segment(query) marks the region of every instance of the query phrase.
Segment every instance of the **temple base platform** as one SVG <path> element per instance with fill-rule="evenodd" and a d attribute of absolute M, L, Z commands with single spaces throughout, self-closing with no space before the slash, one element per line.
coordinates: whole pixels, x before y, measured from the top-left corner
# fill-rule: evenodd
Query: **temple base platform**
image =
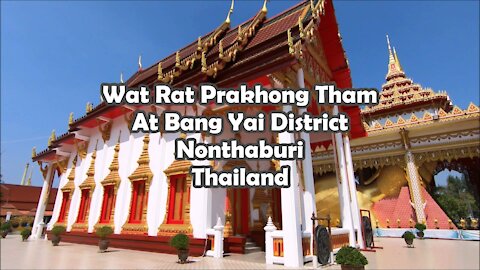
<path fill-rule="evenodd" d="M 153 236 L 133 234 L 113 234 L 108 237 L 110 243 L 110 247 L 136 250 L 172 254 L 177 254 L 177 252 L 169 243 L 172 236 Z M 79 232 L 68 232 L 61 235 L 61 242 L 91 245 L 97 245 L 100 239 L 95 233 Z M 236 253 L 245 254 L 246 238 L 233 236 L 225 238 L 224 249 L 225 253 Z M 210 250 L 210 243 L 206 239 L 190 238 L 190 246 L 189 250 L 191 256 L 202 256 L 206 250 Z M 48 239 L 51 239 L 52 235 L 48 230 L 47 235 Z"/>
<path fill-rule="evenodd" d="M 424 231 L 424 238 L 437 239 L 467 240 L 480 241 L 480 230 L 465 230 L 433 229 L 428 229 Z M 393 237 L 398 238 L 402 236 L 405 231 L 412 231 L 416 236 L 416 229 L 408 228 L 375 228 L 374 231 L 374 236 L 379 237 Z"/>

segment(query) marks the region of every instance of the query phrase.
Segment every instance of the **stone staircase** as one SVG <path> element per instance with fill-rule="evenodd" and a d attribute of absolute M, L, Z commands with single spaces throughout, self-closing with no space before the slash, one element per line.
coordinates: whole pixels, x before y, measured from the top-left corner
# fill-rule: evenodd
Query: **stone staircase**
<path fill-rule="evenodd" d="M 260 247 L 258 247 L 254 241 L 250 238 L 247 237 L 246 239 L 245 248 L 245 254 L 255 253 L 256 252 L 260 252 L 262 251 Z"/>

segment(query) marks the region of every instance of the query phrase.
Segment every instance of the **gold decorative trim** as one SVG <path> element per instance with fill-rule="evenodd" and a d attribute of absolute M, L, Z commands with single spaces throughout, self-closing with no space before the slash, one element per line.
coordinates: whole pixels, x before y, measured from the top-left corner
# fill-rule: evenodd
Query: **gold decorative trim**
<path fill-rule="evenodd" d="M 191 234 L 193 232 L 190 220 L 190 191 L 191 183 L 192 179 L 189 171 L 192 164 L 189 160 L 174 160 L 172 163 L 164 172 L 167 177 L 167 196 L 166 209 L 163 222 L 159 227 L 157 235 L 173 235 L 179 233 Z M 184 174 L 186 175 L 185 188 L 186 192 L 184 197 L 183 202 L 184 209 L 183 210 L 184 224 L 167 224 L 168 220 L 170 199 L 171 177 L 177 175 L 182 175 Z"/>
<path fill-rule="evenodd" d="M 88 143 L 85 141 L 78 141 L 76 139 L 74 144 L 77 151 L 78 155 L 82 160 L 85 159 L 85 158 L 87 154 Z"/>
<path fill-rule="evenodd" d="M 98 128 L 102 136 L 103 141 L 106 142 L 110 139 L 111 132 L 112 128 L 112 121 L 108 121 L 110 122 L 105 123 L 102 129 L 102 126 L 99 122 Z"/>
<path fill-rule="evenodd" d="M 395 121 L 387 117 L 384 125 L 380 124 L 379 121 L 374 121 L 370 126 L 367 122 L 363 122 L 366 131 L 370 134 L 375 134 L 393 130 L 398 130 L 404 128 L 415 126 L 421 126 L 431 124 L 435 122 L 449 122 L 464 119 L 480 118 L 480 111 L 477 106 L 471 103 L 466 110 L 462 110 L 455 106 L 448 114 L 442 109 L 440 109 L 437 114 L 437 117 L 433 117 L 429 112 L 425 112 L 422 118 L 420 119 L 413 113 L 410 114 L 410 118 L 406 121 L 404 118 L 400 117 Z"/>
<path fill-rule="evenodd" d="M 72 168 L 68 177 L 67 176 L 68 181 L 67 182 L 61 189 L 62 192 L 70 192 L 70 197 L 71 195 L 75 188 L 75 184 L 74 182 L 75 178 L 75 174 L 77 159 L 77 154 L 73 159 L 71 168 Z"/>
<path fill-rule="evenodd" d="M 148 225 L 146 221 L 147 214 L 148 198 L 150 183 L 153 177 L 153 173 L 151 172 L 149 164 L 150 162 L 149 155 L 148 151 L 150 138 L 148 133 L 144 135 L 143 144 L 143 150 L 137 162 L 138 166 L 136 170 L 128 177 L 131 183 L 132 182 L 145 180 L 145 195 L 143 203 L 142 212 L 141 222 L 138 224 L 129 223 L 129 217 L 131 213 L 131 200 L 129 203 L 129 207 L 127 220 L 122 227 L 123 231 L 129 233 L 142 233 L 148 231 Z"/>
<path fill-rule="evenodd" d="M 106 176 L 104 180 L 100 181 L 103 188 L 103 195 L 105 191 L 105 186 L 112 185 L 114 190 L 113 193 L 113 199 L 112 207 L 109 220 L 111 221 L 107 224 L 101 223 L 100 224 L 101 212 L 96 223 L 94 227 L 95 230 L 103 226 L 109 226 L 114 227 L 114 216 L 116 205 L 116 198 L 118 189 L 121 179 L 118 172 L 119 168 L 119 163 L 118 159 L 120 147 L 120 140 L 121 134 L 119 134 L 118 140 L 114 148 L 114 156 L 112 161 L 109 167 L 110 173 Z M 103 199 L 102 203 L 100 211 L 102 211 L 103 205 Z"/>

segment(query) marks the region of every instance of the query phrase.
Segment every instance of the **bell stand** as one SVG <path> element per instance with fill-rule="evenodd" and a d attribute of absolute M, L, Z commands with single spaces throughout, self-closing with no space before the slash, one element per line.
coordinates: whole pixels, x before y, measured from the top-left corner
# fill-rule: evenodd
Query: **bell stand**
<path fill-rule="evenodd" d="M 314 212 L 312 212 L 311 221 L 312 219 L 312 247 L 313 247 L 311 251 L 313 258 L 313 267 L 316 268 L 318 267 L 318 263 L 317 254 L 315 246 L 315 229 L 316 221 L 322 220 L 326 220 L 327 222 L 327 227 L 329 235 L 330 245 L 330 259 L 331 263 L 329 264 L 333 264 L 333 253 L 331 233 L 331 219 L 329 214 L 325 217 L 316 217 Z"/>
<path fill-rule="evenodd" d="M 372 237 L 372 247 L 365 247 L 364 249 L 360 249 L 361 251 L 372 252 L 376 252 L 375 248 L 376 249 L 383 249 L 383 247 L 379 246 L 375 246 L 375 242 L 373 236 Z M 363 218 L 365 212 L 366 214 L 365 216 L 368 216 L 371 224 L 371 219 L 370 210 L 362 209 L 360 209 L 360 219 L 362 216 Z M 362 237 L 365 244 L 366 244 L 365 230 L 363 222 L 362 223 L 361 218 L 360 221 L 362 232 Z M 372 232 L 373 234 L 373 229 Z"/>

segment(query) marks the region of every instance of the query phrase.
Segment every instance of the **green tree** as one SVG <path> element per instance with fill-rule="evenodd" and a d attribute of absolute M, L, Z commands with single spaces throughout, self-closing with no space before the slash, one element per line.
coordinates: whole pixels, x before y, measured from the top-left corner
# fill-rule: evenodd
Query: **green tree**
<path fill-rule="evenodd" d="M 475 198 L 468 187 L 467 182 L 464 176 L 460 178 L 455 176 L 449 175 L 447 179 L 447 184 L 445 187 L 439 186 L 435 188 L 432 195 L 437 202 L 447 213 L 453 220 L 458 225 L 460 219 L 470 217 L 479 217 L 479 208 Z"/>

